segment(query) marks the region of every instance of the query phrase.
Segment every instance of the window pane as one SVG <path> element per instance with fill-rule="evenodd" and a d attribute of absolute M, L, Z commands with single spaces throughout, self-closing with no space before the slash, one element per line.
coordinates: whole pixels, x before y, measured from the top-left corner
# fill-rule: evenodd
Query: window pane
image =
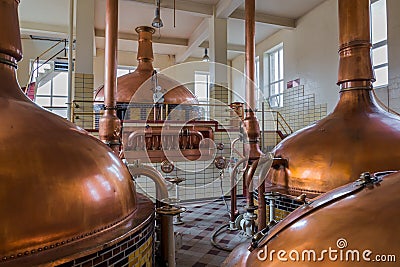
<path fill-rule="evenodd" d="M 67 97 L 53 97 L 53 107 L 62 107 L 68 105 L 66 104 L 67 102 Z"/>
<path fill-rule="evenodd" d="M 68 94 L 68 73 L 66 72 L 60 72 L 58 75 L 53 78 L 53 95 L 60 96 L 67 96 Z"/>
<path fill-rule="evenodd" d="M 209 93 L 208 94 L 209 86 L 209 74 L 205 73 L 195 73 L 195 94 L 201 102 L 202 101 L 208 101 L 208 97 Z"/>
<path fill-rule="evenodd" d="M 387 85 L 388 83 L 388 67 L 386 66 L 378 69 L 375 69 L 376 82 L 374 83 L 374 87 L 378 87 L 380 86 Z"/>
<path fill-rule="evenodd" d="M 387 26 L 386 5 L 386 0 L 379 0 L 371 5 L 371 11 L 372 19 L 371 17 L 372 27 L 372 43 L 374 44 L 387 39 Z"/>
<path fill-rule="evenodd" d="M 50 81 L 48 82 L 47 83 L 43 85 L 38 88 L 36 94 L 39 95 L 51 95 L 51 83 Z"/>
<path fill-rule="evenodd" d="M 46 106 L 47 107 L 51 105 L 50 98 L 51 97 L 36 97 L 35 101 L 38 105 L 42 106 Z"/>
<path fill-rule="evenodd" d="M 372 50 L 373 60 L 373 65 L 375 66 L 383 64 L 388 63 L 388 56 L 387 45 L 381 47 L 379 47 Z"/>
<path fill-rule="evenodd" d="M 65 109 L 50 109 L 52 112 L 64 118 L 67 118 L 67 110 Z"/>
<path fill-rule="evenodd" d="M 127 69 L 117 69 L 117 77 L 119 77 L 129 73 L 129 70 Z"/>

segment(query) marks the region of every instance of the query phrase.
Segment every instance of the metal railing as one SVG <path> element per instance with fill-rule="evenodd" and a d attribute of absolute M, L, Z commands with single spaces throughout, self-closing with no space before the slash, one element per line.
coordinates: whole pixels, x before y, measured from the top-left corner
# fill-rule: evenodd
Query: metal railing
<path fill-rule="evenodd" d="M 163 104 L 141 103 L 132 103 L 128 104 L 119 105 L 117 110 L 123 113 L 124 123 L 158 123 L 168 121 L 174 123 L 194 121 L 198 124 L 202 123 L 213 127 L 215 131 L 225 131 L 240 132 L 242 117 L 238 116 L 234 109 L 228 105 L 220 104 L 208 104 L 204 103 L 198 104 Z M 256 114 L 259 119 L 261 134 L 260 142 L 263 150 L 268 151 L 287 136 L 294 132 L 280 112 L 270 109 L 265 109 L 263 105 L 261 110 L 256 110 Z M 72 122 L 84 128 L 88 131 L 94 133 L 98 131 L 98 123 L 99 119 L 103 113 L 103 102 L 99 101 L 75 100 L 72 103 Z M 87 127 L 88 124 L 93 127 Z M 156 110 L 157 114 L 153 111 Z"/>
<path fill-rule="evenodd" d="M 33 78 L 33 74 L 36 72 L 38 76 L 39 72 L 39 69 L 43 66 L 48 63 L 60 54 L 61 52 L 66 51 L 67 46 L 68 42 L 68 39 L 62 39 L 44 51 L 39 55 L 35 58 L 35 60 L 31 62 L 30 66 L 30 70 L 28 80 L 25 87 L 27 91 L 29 87 L 29 86 L 32 82 Z M 58 50 L 44 61 L 44 62 L 40 63 L 40 60 L 51 51 L 61 44 L 62 43 L 64 44 L 62 48 Z M 36 62 L 36 68 L 35 66 L 34 68 L 35 64 Z M 26 91 L 24 92 L 27 93 Z"/>

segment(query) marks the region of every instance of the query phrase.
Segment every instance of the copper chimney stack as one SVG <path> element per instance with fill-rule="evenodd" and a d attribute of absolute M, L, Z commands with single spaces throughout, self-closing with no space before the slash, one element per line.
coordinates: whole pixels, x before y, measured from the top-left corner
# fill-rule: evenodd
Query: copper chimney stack
<path fill-rule="evenodd" d="M 340 89 L 340 99 L 333 112 L 323 119 L 295 133 L 276 146 L 273 151 L 275 157 L 282 157 L 288 165 L 283 166 L 273 165 L 268 175 L 267 179 L 270 184 L 268 191 L 282 191 L 287 194 L 296 195 L 304 193 L 312 197 L 353 181 L 363 172 L 373 172 L 400 169 L 400 118 L 386 112 L 377 105 L 372 90 L 372 82 L 375 80 L 371 62 L 371 45 L 369 27 L 370 0 L 339 0 L 339 20 L 340 36 L 339 57 L 340 55 L 338 82 Z"/>
<path fill-rule="evenodd" d="M 138 66 L 134 72 L 118 77 L 117 82 L 117 86 L 118 90 L 116 94 L 116 103 L 153 103 L 153 94 L 150 87 L 153 85 L 150 80 L 155 71 L 152 64 L 154 59 L 152 44 L 152 35 L 156 32 L 154 28 L 147 26 L 140 26 L 135 29 L 138 35 L 138 51 L 137 56 Z M 176 81 L 162 74 L 158 74 L 158 84 L 164 89 L 169 90 L 164 94 L 165 103 L 172 104 L 179 104 L 184 103 L 193 104 L 197 104 L 198 102 L 195 96 L 187 88 Z M 102 101 L 104 98 L 104 87 L 102 86 L 97 89 L 95 96 L 95 101 Z M 139 90 L 141 86 L 146 87 Z"/>

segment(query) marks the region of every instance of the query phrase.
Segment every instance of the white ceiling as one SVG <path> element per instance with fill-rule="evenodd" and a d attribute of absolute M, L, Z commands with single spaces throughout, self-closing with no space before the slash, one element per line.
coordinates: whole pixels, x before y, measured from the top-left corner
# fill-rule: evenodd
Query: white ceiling
<path fill-rule="evenodd" d="M 69 17 L 69 0 L 21 0 L 19 11 L 22 30 L 22 34 L 27 34 L 55 36 L 67 33 Z M 195 47 L 191 48 L 181 45 L 163 43 L 162 38 L 178 38 L 188 43 L 193 39 L 196 28 L 201 24 L 204 19 L 211 16 L 201 12 L 191 12 L 176 10 L 176 28 L 173 23 L 174 10 L 162 6 L 173 0 L 161 0 L 161 17 L 164 23 L 164 27 L 154 35 L 154 52 L 160 54 L 181 54 L 186 52 L 187 56 L 202 57 L 205 48 Z M 119 32 L 133 34 L 136 27 L 143 25 L 150 25 L 154 17 L 154 0 L 119 0 Z M 278 17 L 294 21 L 326 0 L 256 0 L 256 12 L 271 17 Z M 244 23 L 243 19 L 228 18 L 228 45 L 244 46 Z M 256 22 L 256 43 L 260 42 L 285 26 Z M 106 0 L 95 0 L 95 15 L 94 28 L 101 31 L 105 29 L 105 6 Z M 242 1 L 240 0 L 176 0 L 185 4 L 190 8 L 191 5 L 205 7 L 209 10 L 226 1 L 228 3 Z M 123 39 L 118 41 L 119 49 L 126 51 L 137 51 L 136 41 Z M 104 48 L 104 37 L 96 36 L 96 48 Z M 228 59 L 232 59 L 241 53 L 236 51 L 228 51 Z M 239 6 L 237 11 L 244 10 L 244 4 Z M 161 35 L 161 40 L 157 40 Z"/>

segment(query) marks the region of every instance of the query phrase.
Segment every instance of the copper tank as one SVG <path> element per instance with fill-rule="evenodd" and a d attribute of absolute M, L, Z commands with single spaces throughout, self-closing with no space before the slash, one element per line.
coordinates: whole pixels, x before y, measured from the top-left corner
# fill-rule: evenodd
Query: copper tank
<path fill-rule="evenodd" d="M 137 69 L 132 73 L 121 76 L 117 80 L 117 89 L 118 87 L 116 98 L 117 103 L 153 103 L 153 94 L 150 80 L 154 71 L 152 63 L 154 59 L 152 45 L 152 35 L 155 31 L 154 28 L 146 26 L 141 26 L 136 28 L 136 32 L 138 33 L 138 41 L 139 43 L 137 56 L 138 64 Z M 183 103 L 192 104 L 198 104 L 197 98 L 187 88 L 176 81 L 162 74 L 157 74 L 158 80 L 158 84 L 164 89 L 169 91 L 164 96 L 164 102 L 167 104 L 179 104 Z M 104 97 L 104 87 L 102 86 L 97 89 L 95 96 L 95 101 L 103 101 Z M 145 88 L 139 88 L 145 83 Z"/>
<path fill-rule="evenodd" d="M 378 106 L 372 92 L 372 82 L 375 80 L 371 62 L 371 50 L 369 20 L 370 0 L 339 0 L 340 58 L 338 84 L 340 88 L 340 99 L 334 111 L 325 118 L 295 133 L 276 146 L 273 151 L 276 158 L 283 158 L 286 163 L 282 165 L 276 164 L 271 169 L 267 178 L 272 187 L 268 190 L 276 190 L 293 195 L 305 193 L 310 197 L 314 196 L 350 182 L 362 172 L 374 172 L 386 170 L 400 170 L 400 118 L 386 112 Z"/>
<path fill-rule="evenodd" d="M 400 184 L 400 172 L 388 175 L 382 173 L 373 175 L 365 174 L 357 181 L 324 194 L 299 208 L 270 230 L 267 235 L 259 239 L 254 239 L 249 252 L 247 244 L 236 248 L 225 261 L 223 266 L 250 266 L 254 267 L 261 266 L 275 267 L 298 266 L 327 266 L 332 267 L 369 266 L 398 266 L 398 258 L 400 254 L 400 210 L 398 209 Z M 282 260 L 278 259 L 278 251 L 280 256 Z M 271 251 L 274 251 L 271 259 Z"/>
<path fill-rule="evenodd" d="M 1 182 L 0 197 L 0 265 L 25 266 L 39 265 L 45 262 L 60 263 L 69 258 L 86 253 L 96 247 L 118 239 L 143 221 L 137 213 L 137 204 L 134 185 L 128 171 L 118 157 L 107 147 L 98 140 L 64 119 L 41 108 L 32 102 L 23 94 L 16 80 L 16 65 L 22 56 L 17 9 L 19 0 L 0 0 L 0 79 L 1 83 L 0 88 L 0 178 Z"/>

